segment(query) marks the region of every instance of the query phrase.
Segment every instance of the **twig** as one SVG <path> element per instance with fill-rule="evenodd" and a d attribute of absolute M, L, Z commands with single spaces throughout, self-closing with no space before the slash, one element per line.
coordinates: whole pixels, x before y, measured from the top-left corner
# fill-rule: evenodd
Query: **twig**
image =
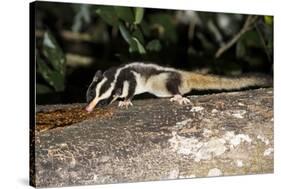
<path fill-rule="evenodd" d="M 224 45 L 218 49 L 215 55 L 216 58 L 218 58 L 227 50 L 236 43 L 243 34 L 250 30 L 251 30 L 258 18 L 258 16 L 250 15 L 249 15 L 246 20 L 241 30 L 229 41 Z"/>
<path fill-rule="evenodd" d="M 270 63 L 272 59 L 270 54 L 268 50 L 268 48 L 266 44 L 265 40 L 262 33 L 257 25 L 255 23 L 255 29 L 256 29 L 259 36 L 261 40 L 263 46 L 265 50 L 267 57 L 269 61 Z"/>
<path fill-rule="evenodd" d="M 59 34 L 60 36 L 66 40 L 73 41 L 79 41 L 92 42 L 96 42 L 96 41 L 91 34 L 87 33 L 82 33 L 74 32 L 67 30 L 62 30 Z M 43 37 L 43 36 L 45 32 L 44 30 L 36 30 L 35 34 L 37 38 L 38 37 Z"/>
<path fill-rule="evenodd" d="M 95 60 L 95 59 L 91 57 L 87 56 L 85 56 L 77 54 L 70 53 L 66 53 L 66 60 L 67 60 L 66 62 L 67 66 L 75 67 L 78 66 L 88 66 L 96 61 Z"/>
<path fill-rule="evenodd" d="M 224 44 L 223 38 L 222 35 L 219 30 L 216 26 L 213 21 L 209 20 L 211 21 L 208 21 L 207 25 L 209 29 L 213 34 L 216 40 L 220 45 L 221 46 L 225 45 Z"/>
<path fill-rule="evenodd" d="M 63 30 L 61 33 L 62 36 L 66 39 L 77 41 L 81 41 L 92 42 L 93 40 L 93 36 L 87 33 L 82 33 L 74 32 L 66 30 Z"/>

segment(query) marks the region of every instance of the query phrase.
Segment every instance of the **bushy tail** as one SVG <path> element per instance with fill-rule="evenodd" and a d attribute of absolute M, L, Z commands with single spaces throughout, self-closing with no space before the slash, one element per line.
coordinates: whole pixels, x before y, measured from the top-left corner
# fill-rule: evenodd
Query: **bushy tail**
<path fill-rule="evenodd" d="M 220 76 L 212 75 L 207 75 L 192 73 L 186 73 L 186 81 L 188 86 L 192 89 L 202 90 L 206 89 L 225 90 L 240 89 L 244 88 L 257 86 L 258 87 L 268 87 L 273 86 L 273 82 L 272 77 L 266 75 L 258 74 L 252 74 L 250 75 L 233 78 Z"/>

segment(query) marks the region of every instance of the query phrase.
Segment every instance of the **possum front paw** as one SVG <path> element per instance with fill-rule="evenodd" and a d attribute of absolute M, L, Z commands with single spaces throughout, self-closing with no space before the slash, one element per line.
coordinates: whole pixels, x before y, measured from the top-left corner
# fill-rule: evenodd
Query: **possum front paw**
<path fill-rule="evenodd" d="M 129 100 L 125 100 L 123 101 L 119 101 L 118 106 L 119 107 L 126 107 L 127 110 L 129 106 L 133 106 L 132 102 Z"/>
<path fill-rule="evenodd" d="M 188 98 L 184 97 L 183 97 L 180 95 L 176 95 L 169 100 L 172 102 L 177 102 L 181 105 L 185 105 L 189 103 L 190 104 L 192 105 L 192 103 Z"/>

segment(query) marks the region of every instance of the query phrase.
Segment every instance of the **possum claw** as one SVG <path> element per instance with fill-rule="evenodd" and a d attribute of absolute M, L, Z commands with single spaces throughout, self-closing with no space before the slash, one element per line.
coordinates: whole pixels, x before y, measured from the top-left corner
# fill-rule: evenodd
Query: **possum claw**
<path fill-rule="evenodd" d="M 118 106 L 119 107 L 126 107 L 127 110 L 129 106 L 133 106 L 132 102 L 128 100 L 124 100 L 126 101 L 119 101 Z"/>
<path fill-rule="evenodd" d="M 174 97 L 170 98 L 170 101 L 173 102 L 177 102 L 181 105 L 187 105 L 188 103 L 191 104 L 193 103 L 188 99 L 189 98 L 183 97 L 180 95 L 175 95 Z"/>

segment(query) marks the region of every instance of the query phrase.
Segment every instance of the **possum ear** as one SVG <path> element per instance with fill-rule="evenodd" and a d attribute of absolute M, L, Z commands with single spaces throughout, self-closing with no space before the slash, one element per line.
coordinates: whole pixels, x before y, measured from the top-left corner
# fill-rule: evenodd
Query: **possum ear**
<path fill-rule="evenodd" d="M 95 73 L 94 79 L 93 77 L 93 81 L 98 81 L 101 77 L 102 79 L 102 72 L 103 71 L 99 70 Z"/>

